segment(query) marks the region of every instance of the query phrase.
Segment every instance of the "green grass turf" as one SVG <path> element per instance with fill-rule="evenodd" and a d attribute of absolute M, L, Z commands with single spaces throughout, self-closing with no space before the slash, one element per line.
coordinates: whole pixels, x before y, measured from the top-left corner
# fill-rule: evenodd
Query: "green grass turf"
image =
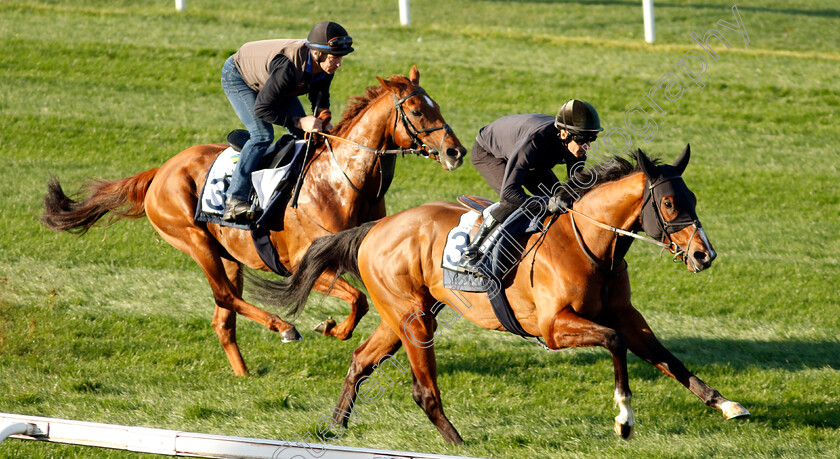
<path fill-rule="evenodd" d="M 239 340 L 253 377 L 234 378 L 211 327 L 212 297 L 201 272 L 189 258 L 166 244 L 143 219 L 94 230 L 82 238 L 49 232 L 37 223 L 46 181 L 53 173 L 72 191 L 87 177 L 120 178 L 153 167 L 192 144 L 218 142 L 239 124 L 220 88 L 219 73 L 224 59 L 246 40 L 304 36 L 313 23 L 329 17 L 348 27 L 358 50 L 346 59 L 333 84 L 334 114 L 375 79 L 419 67 L 423 85 L 440 104 L 445 117 L 468 149 L 480 127 L 505 114 L 555 111 L 567 98 L 583 98 L 597 107 L 605 127 L 623 127 L 625 114 L 688 52 L 700 50 L 688 34 L 717 28 L 732 42 L 729 50 L 713 44 L 721 59 L 707 61 L 703 90 L 695 86 L 654 116 L 659 133 L 648 143 L 635 136 L 635 146 L 671 162 L 688 142 L 694 154 L 684 178 L 698 197 L 698 212 L 720 256 L 711 270 L 695 276 L 639 243 L 629 253 L 634 302 L 666 345 L 700 377 L 753 412 L 749 422 L 727 422 L 679 385 L 634 356 L 628 361 L 638 425 L 632 441 L 619 441 L 612 431 L 612 364 L 604 349 L 578 349 L 549 354 L 510 335 L 485 331 L 463 320 L 446 331 L 436 347 L 445 412 L 467 442 L 461 447 L 447 445 L 410 397 L 410 376 L 392 373 L 395 382 L 376 403 L 363 405 L 338 444 L 501 458 L 554 457 L 836 457 L 840 451 L 840 296 L 837 292 L 840 225 L 838 129 L 840 42 L 837 5 L 826 0 L 770 1 L 737 4 L 751 42 L 716 23 L 734 21 L 729 2 L 677 0 L 656 4 L 657 43 L 644 44 L 640 4 L 634 1 L 462 1 L 412 2 L 412 27 L 399 27 L 397 1 L 266 2 L 252 0 L 187 2 L 188 10 L 178 14 L 170 1 L 2 1 L 0 9 L 0 136 L 3 160 L 0 205 L 0 411 L 220 434 L 286 439 L 311 432 L 334 405 L 352 351 L 379 323 L 372 310 L 349 342 L 337 342 L 306 331 L 328 315 L 344 317 L 346 306 L 315 294 L 297 324 L 307 338 L 299 344 L 281 344 L 278 337 L 249 320 L 239 320 Z M 471 164 L 450 174 L 422 158 L 403 158 L 387 199 L 390 212 L 465 193 L 492 195 Z M 9 440 L 0 445 L 0 457 L 133 457 L 137 454 Z M 394 357 L 407 365 L 404 351 Z"/>

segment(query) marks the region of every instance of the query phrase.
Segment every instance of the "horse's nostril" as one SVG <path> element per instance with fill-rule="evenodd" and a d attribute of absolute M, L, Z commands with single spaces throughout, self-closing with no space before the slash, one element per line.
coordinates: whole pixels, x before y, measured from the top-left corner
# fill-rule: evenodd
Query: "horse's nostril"
<path fill-rule="evenodd" d="M 460 153 L 462 153 L 456 148 L 449 148 L 447 149 L 446 150 L 446 155 L 451 158 L 456 159 L 460 157 Z"/>
<path fill-rule="evenodd" d="M 696 260 L 700 262 L 705 262 L 708 258 L 707 254 L 704 252 L 699 251 L 695 251 L 693 255 L 695 259 Z"/>

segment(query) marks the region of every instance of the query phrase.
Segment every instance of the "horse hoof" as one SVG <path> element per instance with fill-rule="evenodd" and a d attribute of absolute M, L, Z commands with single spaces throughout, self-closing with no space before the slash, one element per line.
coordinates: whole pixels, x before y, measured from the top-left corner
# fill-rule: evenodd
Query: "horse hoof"
<path fill-rule="evenodd" d="M 626 440 L 630 439 L 633 436 L 634 426 L 620 423 L 621 422 L 616 421 L 614 425 L 615 432 L 622 438 Z"/>
<path fill-rule="evenodd" d="M 750 412 L 738 403 L 730 401 L 726 401 L 721 405 L 721 409 L 726 420 L 730 419 L 743 418 L 750 416 Z"/>
<path fill-rule="evenodd" d="M 324 335 L 328 335 L 329 331 L 333 329 L 336 325 L 336 320 L 335 322 L 331 317 L 317 325 L 313 330 Z"/>
<path fill-rule="evenodd" d="M 283 343 L 286 343 L 300 341 L 304 338 L 302 336 L 295 327 L 293 327 L 281 333 L 280 335 Z"/>

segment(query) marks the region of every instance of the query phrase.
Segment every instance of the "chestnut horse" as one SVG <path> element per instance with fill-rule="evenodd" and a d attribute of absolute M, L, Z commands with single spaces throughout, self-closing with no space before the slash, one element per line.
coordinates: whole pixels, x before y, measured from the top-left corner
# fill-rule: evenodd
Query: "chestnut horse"
<path fill-rule="evenodd" d="M 393 175 L 395 153 L 408 151 L 432 156 L 440 162 L 445 170 L 453 170 L 460 166 L 466 151 L 444 120 L 439 107 L 419 85 L 419 73 L 414 65 L 408 78 L 397 75 L 386 81 L 377 77 L 381 85 L 368 87 L 364 96 L 356 97 L 332 132 L 335 139 L 318 148 L 305 166 L 306 178 L 302 185 L 297 208 L 286 209 L 283 230 L 269 234 L 284 267 L 293 270 L 313 240 L 385 216 L 384 194 Z M 226 145 L 197 145 L 183 151 L 160 166 L 123 179 L 90 183 L 87 188 L 89 198 L 78 203 L 65 196 L 56 178 L 49 183 L 42 222 L 51 229 L 84 233 L 109 211 L 114 218 L 147 216 L 152 225 L 167 242 L 192 257 L 203 270 L 210 284 L 216 305 L 212 324 L 236 375 L 246 375 L 248 371 L 237 344 L 235 330 L 237 313 L 280 333 L 284 342 L 302 339 L 293 324 L 242 300 L 242 264 L 261 270 L 269 270 L 258 254 L 248 231 L 224 226 L 196 222 L 193 214 L 209 167 Z M 332 277 L 326 275 L 314 284 L 314 289 L 348 302 L 352 311 L 342 324 L 322 330 L 328 335 L 347 340 L 368 308 L 365 295 L 340 278 L 331 289 Z"/>
<path fill-rule="evenodd" d="M 688 147 L 674 165 L 657 165 L 640 151 L 636 153 L 637 167 L 620 157 L 576 176 L 577 182 L 591 184 L 586 188 L 577 186 L 568 188 L 580 196 L 568 213 L 543 218 L 543 231 L 530 236 L 525 247 L 530 247 L 518 265 L 501 281 L 517 320 L 528 334 L 541 338 L 549 349 L 603 345 L 612 354 L 615 376 L 615 400 L 621 411 L 615 419 L 615 431 L 624 438 L 631 437 L 635 422 L 628 379 L 626 356 L 628 349 L 684 385 L 710 407 L 721 409 L 726 419 L 750 415 L 740 404 L 729 400 L 694 375 L 659 342 L 640 313 L 631 305 L 630 282 L 623 256 L 637 230 L 665 238 L 665 246 L 694 273 L 709 267 L 716 255 L 695 213 L 695 198 L 680 177 L 690 157 Z M 359 275 L 383 320 L 371 337 L 355 350 L 333 419 L 346 425 L 362 383 L 384 361 L 404 345 L 412 369 L 413 397 L 447 441 L 460 444 L 463 440 L 444 414 L 438 385 L 435 353 L 436 329 L 446 328 L 462 316 L 486 329 L 504 330 L 484 293 L 453 292 L 443 286 L 441 260 L 448 233 L 466 210 L 455 203 L 435 202 L 416 207 L 338 234 L 315 240 L 295 274 L 279 283 L 278 298 L 302 308 L 311 284 L 326 270 L 346 271 Z M 451 310 L 435 318 L 447 305 Z"/>

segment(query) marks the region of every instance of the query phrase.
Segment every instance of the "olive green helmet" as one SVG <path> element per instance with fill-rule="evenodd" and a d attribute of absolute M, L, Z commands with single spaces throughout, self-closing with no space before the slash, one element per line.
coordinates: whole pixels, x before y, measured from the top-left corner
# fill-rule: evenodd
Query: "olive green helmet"
<path fill-rule="evenodd" d="M 600 122 L 599 115 L 593 106 L 587 102 L 581 100 L 573 99 L 565 103 L 560 109 L 556 117 L 554 125 L 559 130 L 566 130 L 572 133 L 594 133 L 603 131 Z"/>

